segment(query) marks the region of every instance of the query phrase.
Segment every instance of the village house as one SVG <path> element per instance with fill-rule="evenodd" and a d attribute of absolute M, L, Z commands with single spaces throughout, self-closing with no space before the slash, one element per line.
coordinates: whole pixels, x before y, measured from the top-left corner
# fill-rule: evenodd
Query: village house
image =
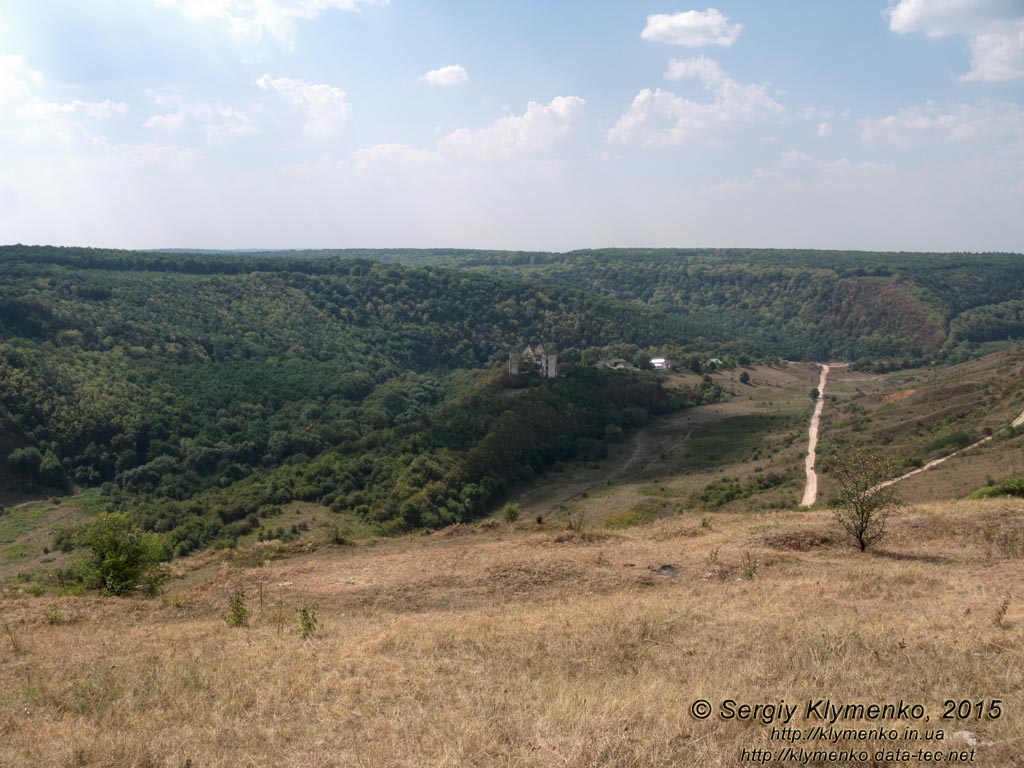
<path fill-rule="evenodd" d="M 600 360 L 594 366 L 600 369 L 623 370 L 636 370 L 636 367 L 628 360 L 621 358 L 616 358 L 614 359 Z"/>

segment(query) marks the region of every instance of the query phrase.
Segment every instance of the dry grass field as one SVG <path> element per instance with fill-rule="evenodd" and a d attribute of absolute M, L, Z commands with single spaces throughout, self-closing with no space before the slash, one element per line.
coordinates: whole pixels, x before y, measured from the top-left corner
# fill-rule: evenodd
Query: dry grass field
<path fill-rule="evenodd" d="M 840 722 L 839 726 L 942 729 L 945 742 L 907 742 L 907 748 L 951 748 L 962 739 L 979 740 L 972 766 L 1024 765 L 1024 595 L 1020 590 L 1024 550 L 1024 504 L 990 500 L 911 506 L 893 520 L 892 536 L 877 553 L 864 555 L 843 544 L 827 512 L 725 513 L 702 517 L 686 514 L 624 531 L 570 534 L 560 527 L 526 522 L 458 527 L 426 536 L 347 547 L 326 547 L 252 568 L 233 567 L 225 554 L 205 556 L 202 579 L 175 581 L 164 599 L 47 598 L 7 590 L 0 602 L 0 766 L 25 766 L 572 766 L 741 766 L 740 749 L 782 747 L 763 722 L 723 721 L 717 711 L 722 700 L 802 705 L 792 725 L 807 728 L 801 712 L 808 699 L 869 703 L 912 702 L 926 706 L 929 724 Z M 999 720 L 941 721 L 945 699 L 1003 699 Z M 236 628 L 225 623 L 229 598 L 236 590 L 245 592 L 250 625 Z M 296 608 L 318 605 L 319 626 L 308 640 L 297 634 Z M 691 716 L 690 705 L 698 696 L 714 703 L 717 712 L 704 722 Z M 875 741 L 840 744 L 876 750 Z"/>

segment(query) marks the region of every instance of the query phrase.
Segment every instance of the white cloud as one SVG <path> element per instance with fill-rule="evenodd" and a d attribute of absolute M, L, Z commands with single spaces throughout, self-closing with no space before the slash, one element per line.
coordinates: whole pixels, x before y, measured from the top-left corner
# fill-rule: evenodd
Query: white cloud
<path fill-rule="evenodd" d="M 162 130 L 176 130 L 182 127 L 187 122 L 187 116 L 184 110 L 164 115 L 156 115 L 148 119 L 144 124 L 146 128 Z"/>
<path fill-rule="evenodd" d="M 645 146 L 666 146 L 677 145 L 716 126 L 739 122 L 751 122 L 769 119 L 784 113 L 784 108 L 767 94 L 766 85 L 743 85 L 731 79 L 716 61 L 701 56 L 685 60 L 672 60 L 665 75 L 669 80 L 698 79 L 712 96 L 713 101 L 699 103 L 661 89 L 645 89 L 638 94 L 629 108 L 608 133 L 608 141 L 623 143 L 635 142 Z"/>
<path fill-rule="evenodd" d="M 313 138 L 323 138 L 337 133 L 344 125 L 351 111 L 351 107 L 345 91 L 327 84 L 312 84 L 304 81 L 287 78 L 272 79 L 269 75 L 265 75 L 255 82 L 263 90 L 276 92 L 287 99 L 304 114 L 305 122 L 303 131 L 306 136 Z"/>
<path fill-rule="evenodd" d="M 570 133 L 575 122 L 583 111 L 585 100 L 574 96 L 554 97 L 547 105 L 530 101 L 524 114 L 502 117 L 488 127 L 476 130 L 465 128 L 454 131 L 438 143 L 439 152 L 446 155 L 481 160 L 503 159 L 519 155 L 548 150 L 560 139 Z"/>
<path fill-rule="evenodd" d="M 833 129 L 831 124 L 827 122 L 821 122 L 818 126 L 816 130 L 817 136 L 822 137 L 826 137 L 831 135 Z"/>
<path fill-rule="evenodd" d="M 923 106 L 906 107 L 886 116 L 861 119 L 861 134 L 863 139 L 869 141 L 878 140 L 905 146 L 918 145 L 930 142 L 968 142 L 981 139 L 1024 139 L 1024 111 L 1017 104 L 1002 102 L 985 102 L 979 105 L 956 103 L 940 106 L 933 102 L 928 102 Z"/>
<path fill-rule="evenodd" d="M 837 174 L 849 175 L 853 174 L 868 175 L 883 172 L 890 172 L 895 170 L 894 166 L 888 164 L 869 161 L 861 162 L 853 162 L 844 157 L 837 160 L 823 160 L 791 148 L 783 153 L 779 161 L 779 167 L 785 174 L 774 174 L 792 178 L 799 172 L 821 177 Z M 761 176 L 772 177 L 772 172 L 761 172 Z"/>
<path fill-rule="evenodd" d="M 962 76 L 961 80 L 994 82 L 1024 79 L 1024 18 L 1009 23 L 1000 28 L 972 37 L 969 42 L 972 57 L 971 64 L 971 71 Z"/>
<path fill-rule="evenodd" d="M 961 76 L 961 80 L 997 82 L 1024 78 L 1024 5 L 1018 0 L 901 0 L 884 11 L 892 31 L 903 34 L 919 32 L 935 38 L 956 35 L 967 36 L 971 55 L 971 70 Z"/>
<path fill-rule="evenodd" d="M 78 115 L 91 119 L 105 119 L 117 117 L 124 117 L 128 111 L 127 104 L 110 100 L 99 102 L 77 100 L 67 103 L 46 102 L 38 98 L 34 98 L 16 111 L 19 116 L 32 120 L 48 120 L 57 119 L 65 116 Z"/>
<path fill-rule="evenodd" d="M 0 55 L 0 105 L 16 101 L 29 95 L 34 87 L 42 86 L 44 78 L 41 73 L 28 67 L 20 55 L 12 54 Z"/>
<path fill-rule="evenodd" d="M 452 87 L 463 83 L 468 80 L 468 74 L 465 68 L 460 65 L 449 65 L 432 70 L 423 75 L 420 79 L 432 86 L 445 87 Z"/>
<path fill-rule="evenodd" d="M 84 144 L 102 148 L 107 146 L 105 139 L 92 134 L 83 122 L 124 117 L 128 111 L 128 107 L 124 102 L 75 100 L 67 103 L 49 102 L 32 95 L 13 110 L 18 128 L 15 133 L 22 140 L 30 142 L 53 141 L 66 145 Z"/>
<path fill-rule="evenodd" d="M 1017 0 L 900 0 L 883 12 L 889 22 L 891 30 L 900 33 L 920 31 L 932 37 L 939 37 L 958 34 L 977 34 L 992 24 L 1020 14 L 1021 6 Z"/>
<path fill-rule="evenodd" d="M 248 115 L 236 107 L 201 102 L 189 103 L 182 100 L 164 95 L 155 96 L 154 100 L 161 106 L 173 106 L 174 111 L 150 117 L 144 124 L 146 128 L 166 132 L 176 131 L 186 127 L 195 126 L 204 134 L 207 145 L 211 146 L 223 144 L 231 137 L 240 135 L 258 133 L 257 129 Z"/>
<path fill-rule="evenodd" d="M 440 139 L 434 149 L 417 148 L 398 143 L 383 143 L 356 150 L 351 154 L 356 170 L 363 174 L 383 169 L 390 173 L 423 170 L 435 172 L 441 167 L 458 168 L 461 161 L 476 162 L 501 161 L 545 152 L 570 133 L 585 104 L 583 98 L 571 97 L 555 97 L 546 105 L 531 101 L 522 115 L 505 116 L 486 127 L 477 130 L 466 128 L 457 130 Z"/>
<path fill-rule="evenodd" d="M 674 14 L 656 14 L 648 16 L 646 25 L 641 34 L 642 39 L 688 47 L 698 47 L 710 45 L 731 46 L 740 34 L 743 25 L 736 23 L 730 23 L 729 19 L 716 9 L 710 8 L 703 12 L 693 10 Z"/>
<path fill-rule="evenodd" d="M 190 20 L 201 22 L 218 22 L 226 24 L 231 35 L 239 40 L 260 40 L 265 33 L 288 44 L 293 42 L 297 21 L 314 19 L 322 12 L 332 9 L 354 11 L 362 5 L 387 5 L 389 0 L 156 0 L 156 5 L 174 8 Z"/>

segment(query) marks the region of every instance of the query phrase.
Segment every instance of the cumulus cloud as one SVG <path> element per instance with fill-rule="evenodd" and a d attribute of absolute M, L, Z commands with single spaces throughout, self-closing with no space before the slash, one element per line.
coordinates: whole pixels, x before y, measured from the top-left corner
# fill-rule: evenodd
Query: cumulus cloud
<path fill-rule="evenodd" d="M 1011 22 L 1002 27 L 973 37 L 968 41 L 972 57 L 971 70 L 960 78 L 967 81 L 985 81 L 994 82 L 1024 79 L 1024 18 Z"/>
<path fill-rule="evenodd" d="M 967 142 L 983 139 L 1024 139 L 1024 111 L 1016 104 L 1004 102 L 985 102 L 979 105 L 955 103 L 942 106 L 930 101 L 923 106 L 906 107 L 886 116 L 868 118 L 861 120 L 861 134 L 863 139 L 869 141 L 881 141 L 902 145 L 917 145 L 930 142 Z"/>
<path fill-rule="evenodd" d="M 419 79 L 432 86 L 443 87 L 452 87 L 463 83 L 468 80 L 468 74 L 465 68 L 460 65 L 449 65 L 429 71 Z"/>
<path fill-rule="evenodd" d="M 730 78 L 718 63 L 703 56 L 684 60 L 672 60 L 665 75 L 668 80 L 697 79 L 712 96 L 711 102 L 696 102 L 659 88 L 642 90 L 608 134 L 608 141 L 622 143 L 638 143 L 644 146 L 666 146 L 677 145 L 716 126 L 739 122 L 751 122 L 769 119 L 784 113 L 784 108 L 767 94 L 766 85 L 743 85 Z"/>
<path fill-rule="evenodd" d="M 693 10 L 674 14 L 656 14 L 648 16 L 646 25 L 641 34 L 642 39 L 688 47 L 700 47 L 709 45 L 732 46 L 742 30 L 742 24 L 732 22 L 717 9 L 709 8 L 702 12 Z"/>
<path fill-rule="evenodd" d="M 176 100 L 174 111 L 150 117 L 145 123 L 145 127 L 157 131 L 170 132 L 189 127 L 196 127 L 205 137 L 206 143 L 211 146 L 223 144 L 234 136 L 257 133 L 258 131 L 247 114 L 237 107 L 201 102 L 190 103 Z M 156 101 L 167 107 L 168 98 L 161 97 Z"/>
<path fill-rule="evenodd" d="M 84 121 L 93 121 L 124 117 L 128 111 L 126 103 L 109 100 L 95 101 L 74 100 L 66 103 L 50 102 L 33 95 L 21 103 L 13 112 L 20 124 L 20 137 L 29 141 L 50 140 L 69 145 L 79 143 L 101 147 L 107 146 L 105 140 L 92 134 Z"/>
<path fill-rule="evenodd" d="M 239 40 L 258 41 L 266 34 L 288 44 L 293 44 L 297 21 L 314 19 L 322 12 L 334 9 L 351 11 L 358 10 L 361 5 L 387 5 L 389 0 L 156 0 L 156 5 L 174 8 L 190 20 L 201 22 L 217 22 L 225 24 L 233 37 Z"/>
<path fill-rule="evenodd" d="M 44 79 L 41 73 L 27 66 L 24 60 L 20 55 L 12 54 L 0 55 L 0 105 L 16 101 L 29 95 L 34 87 L 42 86 Z"/>
<path fill-rule="evenodd" d="M 961 80 L 993 82 L 1024 79 L 1024 7 L 1019 0 L 900 0 L 884 12 L 892 31 L 903 34 L 918 32 L 936 38 L 957 35 L 967 37 L 971 56 L 971 70 L 961 76 Z"/>
<path fill-rule="evenodd" d="M 312 84 L 302 80 L 286 78 L 272 78 L 268 75 L 264 75 L 255 82 L 263 91 L 276 93 L 287 99 L 294 107 L 302 112 L 304 119 L 303 133 L 310 138 L 323 138 L 337 133 L 344 125 L 351 111 L 346 92 L 329 84 Z"/>
<path fill-rule="evenodd" d="M 85 145 L 102 149 L 110 146 L 104 138 L 93 134 L 90 129 L 95 121 L 124 117 L 129 111 L 126 103 L 108 99 L 97 101 L 77 99 L 67 102 L 50 101 L 43 97 L 45 90 L 45 79 L 42 73 L 30 67 L 19 54 L 0 55 L 0 120 L 5 126 L 0 132 L 15 141 L 28 143 L 51 142 L 67 145 Z"/>
<path fill-rule="evenodd" d="M 546 105 L 530 101 L 524 114 L 502 117 L 490 125 L 479 129 L 461 128 L 440 139 L 434 149 L 417 148 L 398 143 L 383 143 L 356 150 L 351 154 L 356 170 L 362 173 L 385 168 L 388 172 L 426 170 L 434 171 L 445 166 L 453 168 L 465 163 L 501 161 L 546 152 L 571 133 L 585 105 L 583 98 L 567 96 L 554 98 Z"/>
<path fill-rule="evenodd" d="M 454 131 L 438 143 L 438 149 L 442 154 L 480 160 L 504 159 L 518 155 L 548 150 L 559 140 L 572 131 L 575 122 L 583 111 L 585 100 L 574 96 L 554 97 L 547 105 L 530 101 L 523 115 L 512 115 L 501 118 L 488 127 L 476 130 L 465 128 Z"/>
<path fill-rule="evenodd" d="M 832 125 L 828 122 L 821 122 L 817 127 L 816 132 L 818 137 L 826 137 L 832 134 Z"/>

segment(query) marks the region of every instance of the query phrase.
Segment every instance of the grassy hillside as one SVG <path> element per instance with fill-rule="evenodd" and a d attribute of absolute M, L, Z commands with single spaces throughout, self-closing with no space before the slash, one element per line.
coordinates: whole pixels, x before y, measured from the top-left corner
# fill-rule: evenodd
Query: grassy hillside
<path fill-rule="evenodd" d="M 944 741 L 896 741 L 883 746 L 909 748 L 976 749 L 971 766 L 1002 768 L 1024 761 L 1024 719 L 1016 705 L 1024 682 L 1023 608 L 1017 587 L 1022 553 L 1001 536 L 1024 525 L 1024 512 L 997 502 L 958 502 L 913 507 L 902 512 L 885 547 L 865 556 L 841 543 L 827 511 L 717 513 L 707 528 L 699 514 L 686 514 L 643 527 L 573 535 L 551 522 L 491 523 L 354 547 L 329 547 L 252 567 L 234 565 L 226 552 L 182 562 L 167 598 L 161 600 L 35 597 L 6 590 L 0 608 L 9 631 L 0 636 L 0 765 L 175 766 L 438 765 L 709 767 L 740 764 L 740 749 L 780 747 L 760 721 L 697 720 L 689 714 L 693 700 L 798 703 L 825 696 L 836 702 L 921 703 Z M 1003 699 L 999 720 L 942 720 L 943 701 Z M 299 638 L 297 609 L 317 607 L 317 628 L 308 639 Z M 230 627 L 224 618 L 235 593 L 250 614 L 245 627 Z M 840 720 L 839 727 L 886 726 L 902 731 L 908 722 Z M 875 750 L 883 744 L 861 738 L 841 747 Z M 799 715 L 791 725 L 804 729 L 817 724 Z"/>
<path fill-rule="evenodd" d="M 906 370 L 883 376 L 853 371 L 830 376 L 829 400 L 824 409 L 819 464 L 824 471 L 823 486 L 829 488 L 829 464 L 855 446 L 869 447 L 892 455 L 906 473 L 991 435 L 991 440 L 950 462 L 903 481 L 900 490 L 913 500 L 937 500 L 962 497 L 978 488 L 1024 475 L 1024 430 L 1008 427 L 1024 410 L 1024 346 L 1018 345 L 1007 350 L 956 366 Z"/>

